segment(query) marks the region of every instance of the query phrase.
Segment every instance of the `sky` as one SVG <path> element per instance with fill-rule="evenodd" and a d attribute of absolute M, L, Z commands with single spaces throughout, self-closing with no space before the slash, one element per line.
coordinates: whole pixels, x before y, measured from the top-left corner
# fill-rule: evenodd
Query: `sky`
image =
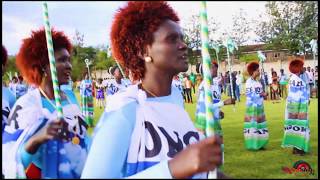
<path fill-rule="evenodd" d="M 48 6 L 50 25 L 56 29 L 64 31 L 67 36 L 72 40 L 77 29 L 84 37 L 84 46 L 94 46 L 109 45 L 109 36 L 112 20 L 115 13 L 119 8 L 125 5 L 125 1 L 77 1 L 49 1 Z M 42 1 L 2 1 L 2 43 L 6 48 L 9 55 L 15 55 L 18 51 L 21 45 L 23 39 L 29 36 L 32 30 L 36 30 L 43 26 L 43 22 Z M 257 19 L 259 15 L 265 13 L 265 1 L 241 1 L 237 2 L 233 1 L 209 1 L 207 4 L 208 20 L 212 17 L 220 24 L 219 28 L 220 32 L 217 32 L 213 38 L 218 38 L 223 31 L 232 27 L 232 16 L 238 13 L 241 7 L 247 14 L 249 19 Z M 181 26 L 186 25 L 190 17 L 199 13 L 200 7 L 200 1 L 188 1 L 184 2 L 178 1 L 169 1 L 169 3 L 178 14 L 181 20 Z M 256 38 L 255 33 L 250 33 L 252 38 L 248 40 L 248 44 L 253 44 Z"/>

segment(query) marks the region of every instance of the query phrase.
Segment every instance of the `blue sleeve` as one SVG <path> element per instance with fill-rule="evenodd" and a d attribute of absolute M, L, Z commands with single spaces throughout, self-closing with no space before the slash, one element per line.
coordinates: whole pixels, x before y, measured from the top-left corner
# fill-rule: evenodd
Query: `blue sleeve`
<path fill-rule="evenodd" d="M 104 113 L 102 117 L 99 121 L 102 121 L 101 128 L 100 126 L 93 138 L 89 153 L 83 170 L 81 178 L 119 178 L 123 177 L 122 172 L 126 159 L 128 150 L 130 145 L 131 137 L 132 132 L 135 125 L 135 121 L 136 103 L 130 103 L 123 108 L 119 110 L 114 112 Z"/>
<path fill-rule="evenodd" d="M 27 169 L 30 164 L 33 163 L 39 168 L 41 169 L 42 167 L 41 160 L 40 162 L 41 154 L 41 145 L 40 147 L 36 153 L 35 154 L 31 154 L 26 151 L 25 148 L 25 144 L 21 146 L 19 150 L 20 158 L 21 156 L 22 163 L 25 169 Z"/>
<path fill-rule="evenodd" d="M 95 178 L 99 179 L 106 178 L 122 178 L 126 176 L 124 171 L 126 162 L 127 155 L 131 140 L 131 135 L 133 131 L 135 125 L 136 109 L 136 103 L 130 103 L 121 110 L 114 112 L 104 113 L 99 121 L 101 123 L 101 127 L 99 127 L 93 137 L 93 140 L 90 149 L 82 174 L 81 178 L 87 179 L 88 178 Z M 152 177 L 167 178 L 172 178 L 168 165 L 168 161 L 163 161 L 153 166 L 128 178 L 148 178 Z"/>

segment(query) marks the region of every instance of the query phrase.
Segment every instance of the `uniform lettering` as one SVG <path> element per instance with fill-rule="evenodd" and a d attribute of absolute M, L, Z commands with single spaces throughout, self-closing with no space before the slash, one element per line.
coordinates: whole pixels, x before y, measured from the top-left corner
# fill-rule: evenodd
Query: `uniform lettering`
<path fill-rule="evenodd" d="M 162 146 L 160 137 L 159 135 L 151 123 L 147 121 L 145 121 L 145 126 L 146 130 L 148 130 L 151 136 L 153 143 L 154 147 L 150 150 L 145 147 L 145 157 L 152 157 L 158 155 L 160 153 L 161 149 Z"/>
<path fill-rule="evenodd" d="M 9 116 L 8 123 L 9 127 L 10 126 L 12 121 L 14 121 L 15 125 L 15 129 L 18 129 L 19 127 L 17 120 L 18 116 L 18 111 L 22 109 L 23 108 L 19 105 L 18 104 L 14 110 L 13 114 L 10 118 Z"/>
<path fill-rule="evenodd" d="M 2 113 L 7 119 L 10 113 L 9 107 L 5 107 L 5 109 L 2 109 Z M 7 123 L 7 122 L 6 121 L 6 123 Z"/>
<path fill-rule="evenodd" d="M 183 145 L 182 142 L 179 137 L 178 133 L 174 131 L 174 133 L 176 136 L 178 141 L 176 142 L 172 139 L 168 133 L 163 129 L 165 128 L 160 127 L 159 128 L 166 138 L 168 142 L 169 152 L 167 154 L 169 157 L 173 158 L 175 154 L 179 152 L 183 149 Z"/>
<path fill-rule="evenodd" d="M 292 128 L 293 131 L 297 131 L 298 133 L 298 131 L 302 132 L 306 132 L 307 130 L 308 129 L 304 127 L 296 126 L 289 125 L 285 127 L 285 130 L 291 130 Z"/>
<path fill-rule="evenodd" d="M 212 91 L 213 99 L 220 99 L 220 97 L 217 92 L 218 91 Z"/>
<path fill-rule="evenodd" d="M 244 129 L 244 133 L 249 133 L 250 131 L 250 129 Z"/>
<path fill-rule="evenodd" d="M 251 88 L 246 88 L 246 93 L 248 93 L 252 92 L 252 88 L 250 87 Z"/>
<path fill-rule="evenodd" d="M 169 149 L 167 153 L 167 156 L 172 158 L 179 152 L 184 149 L 183 148 L 184 144 L 188 146 L 191 142 L 192 137 L 193 138 L 197 141 L 199 141 L 199 134 L 196 132 L 190 131 L 186 133 L 183 137 L 183 143 L 180 137 L 179 139 L 179 134 L 175 131 L 172 132 L 175 134 L 176 138 L 172 138 L 168 133 L 163 127 L 158 126 L 159 130 L 160 130 L 167 140 Z M 150 158 L 151 157 L 157 156 L 160 152 L 162 148 L 162 144 L 160 136 L 155 128 L 151 122 L 145 121 L 145 126 L 146 130 L 150 133 L 153 144 L 153 148 L 149 149 L 145 146 L 145 156 Z"/>
<path fill-rule="evenodd" d="M 190 143 L 191 136 L 192 137 L 194 137 L 198 142 L 199 140 L 199 134 L 196 132 L 191 131 L 187 133 L 183 136 L 183 142 L 187 145 L 191 144 Z"/>
<path fill-rule="evenodd" d="M 258 94 L 262 93 L 261 92 L 261 88 L 260 87 L 256 87 L 255 89 L 255 93 Z"/>

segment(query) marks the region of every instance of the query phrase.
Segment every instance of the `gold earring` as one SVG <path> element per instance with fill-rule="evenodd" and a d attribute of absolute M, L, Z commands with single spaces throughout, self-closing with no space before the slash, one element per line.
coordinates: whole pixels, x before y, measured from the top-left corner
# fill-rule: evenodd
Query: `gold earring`
<path fill-rule="evenodd" d="M 147 63 L 152 62 L 152 58 L 149 56 L 144 58 Z"/>

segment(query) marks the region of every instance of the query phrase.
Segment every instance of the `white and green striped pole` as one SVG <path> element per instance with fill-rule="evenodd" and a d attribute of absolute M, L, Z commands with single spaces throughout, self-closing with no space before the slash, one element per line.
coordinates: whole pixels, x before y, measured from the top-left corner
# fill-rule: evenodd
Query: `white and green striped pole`
<path fill-rule="evenodd" d="M 212 98 L 212 94 L 210 90 L 211 83 L 212 81 L 212 77 L 210 72 L 211 64 L 211 58 L 209 52 L 209 45 L 207 16 L 206 1 L 202 1 L 201 4 L 201 10 L 200 14 L 201 24 L 201 31 L 202 51 L 201 49 L 203 65 L 202 68 L 203 68 L 204 84 L 205 96 L 206 118 L 206 126 L 205 133 L 207 137 L 215 134 L 214 129 L 214 120 L 212 106 L 213 103 Z M 217 167 L 214 171 L 210 171 L 208 177 L 211 178 L 217 179 Z"/>
<path fill-rule="evenodd" d="M 57 75 L 55 59 L 54 54 L 53 43 L 52 38 L 50 25 L 49 20 L 47 3 L 45 1 L 43 4 L 43 13 L 45 28 L 45 30 L 48 53 L 50 65 L 51 76 L 53 85 L 54 93 L 55 100 L 58 119 L 61 120 L 63 119 L 63 115 L 61 103 L 61 100 L 59 92 L 59 87 Z"/>

